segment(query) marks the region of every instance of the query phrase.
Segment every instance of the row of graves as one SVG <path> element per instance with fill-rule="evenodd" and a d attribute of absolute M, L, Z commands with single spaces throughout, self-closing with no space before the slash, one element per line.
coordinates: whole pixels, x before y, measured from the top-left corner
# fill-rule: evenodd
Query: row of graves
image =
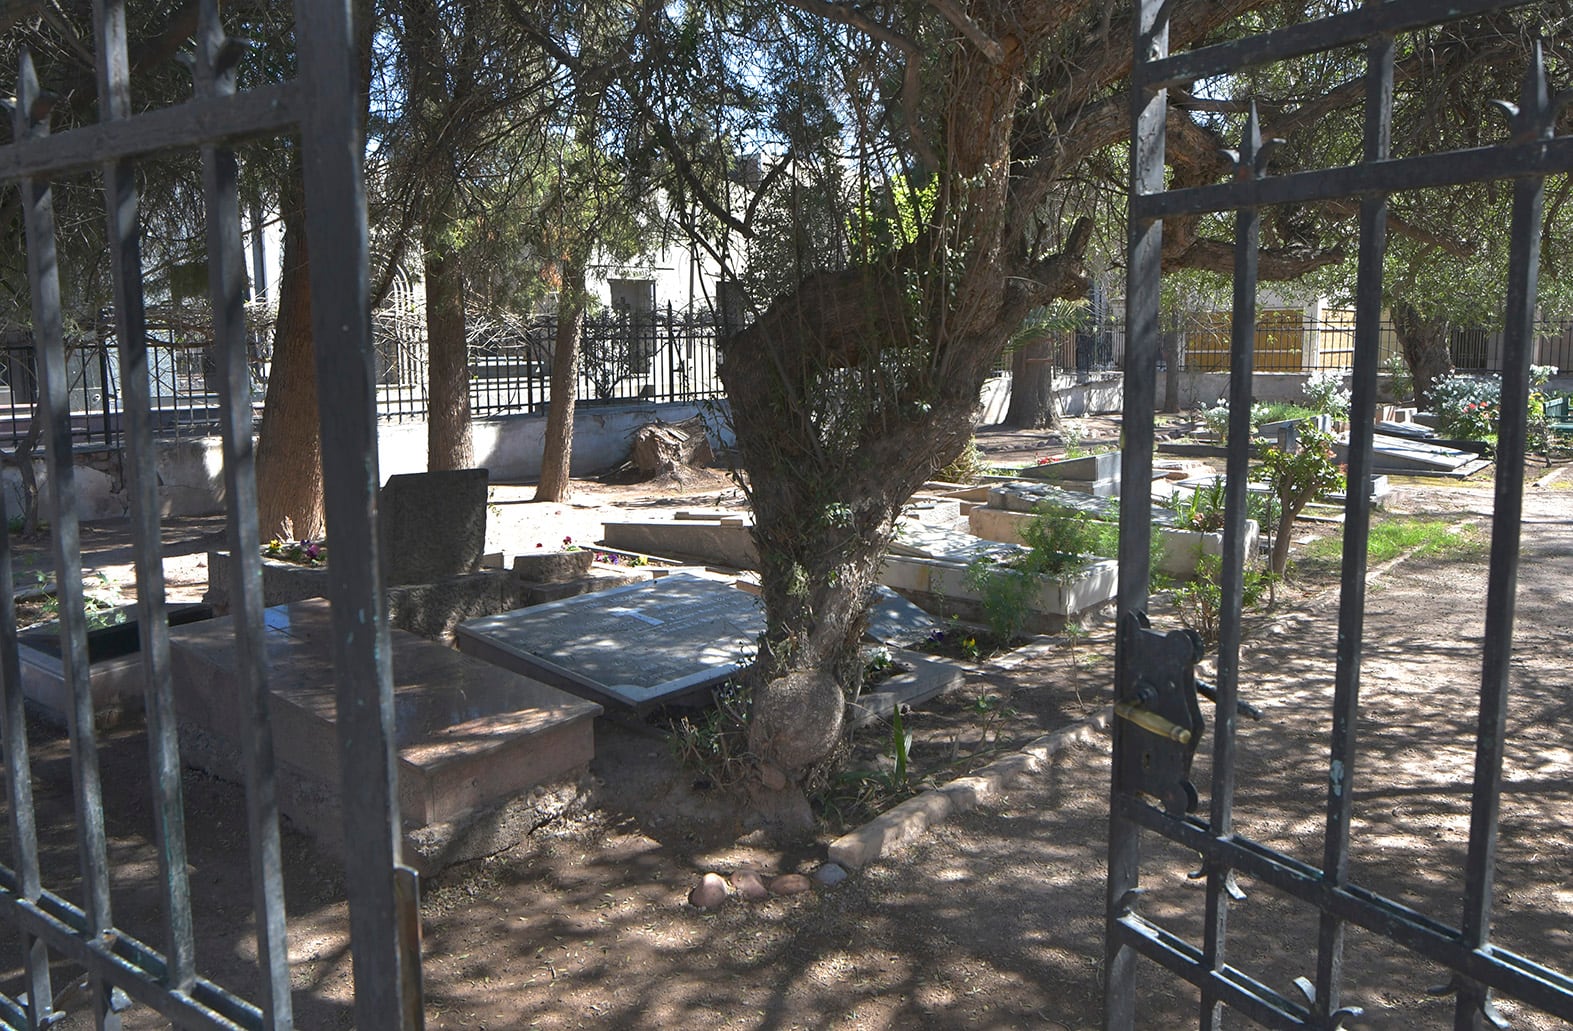
<path fill-rule="evenodd" d="M 669 517 L 607 522 L 597 547 L 510 555 L 485 553 L 489 493 L 485 469 L 392 476 L 381 497 L 401 803 L 409 861 L 426 871 L 504 849 L 554 814 L 583 800 L 597 717 L 637 720 L 666 706 L 703 704 L 747 663 L 765 623 L 753 575 L 759 564 L 745 510 L 680 511 Z M 1006 565 L 1025 552 L 1021 527 L 1047 506 L 1114 518 L 1121 456 L 1111 452 L 1039 465 L 975 486 L 933 484 L 908 504 L 884 566 L 867 633 L 868 645 L 896 652 L 902 672 L 853 702 L 848 720 L 860 725 L 960 684 L 959 667 L 909 649 L 956 620 L 981 620 L 980 603 L 966 570 L 981 557 Z M 263 561 L 264 636 L 282 809 L 291 821 L 333 850 L 341 823 L 332 647 L 325 561 Z M 171 648 L 184 762 L 239 780 L 239 657 L 228 607 L 234 556 L 209 554 L 210 590 L 203 605 L 170 606 Z M 139 708 L 143 678 L 133 611 L 121 623 L 90 633 L 91 680 L 100 720 L 112 723 Z M 1116 592 L 1116 562 L 1090 557 L 1069 574 L 1047 578 L 1030 601 L 1029 631 L 1048 632 L 1106 607 Z M 42 627 L 22 639 L 23 688 L 39 708 L 62 715 L 67 703 L 56 637 Z M 1175 527 L 1171 508 L 1154 505 L 1154 522 L 1163 541 L 1159 570 L 1177 578 L 1191 575 L 1200 556 L 1221 551 L 1221 537 Z M 1396 471 L 1406 462 L 1452 462 L 1407 419 L 1394 425 L 1384 455 Z M 1154 497 L 1204 488 L 1213 479 L 1202 464 L 1183 460 L 1155 463 Z"/>

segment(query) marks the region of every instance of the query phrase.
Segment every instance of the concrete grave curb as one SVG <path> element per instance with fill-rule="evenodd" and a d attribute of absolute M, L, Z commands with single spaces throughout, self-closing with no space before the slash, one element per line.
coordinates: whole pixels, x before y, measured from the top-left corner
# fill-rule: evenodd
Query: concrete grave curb
<path fill-rule="evenodd" d="M 1088 743 L 1106 731 L 1112 718 L 1112 705 L 1086 718 L 1038 738 L 1019 751 L 1003 757 L 974 773 L 911 798 L 830 844 L 827 858 L 848 870 L 857 870 L 885 853 L 916 839 L 931 827 L 958 813 L 967 811 L 998 794 L 1018 777 L 1035 772 L 1054 754 L 1070 746 Z"/>

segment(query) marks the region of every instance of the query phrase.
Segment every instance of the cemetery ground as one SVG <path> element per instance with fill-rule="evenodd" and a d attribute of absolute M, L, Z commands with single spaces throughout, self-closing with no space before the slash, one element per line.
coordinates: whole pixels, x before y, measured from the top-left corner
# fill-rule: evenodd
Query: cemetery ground
<path fill-rule="evenodd" d="M 839 885 L 749 902 L 735 896 L 711 913 L 687 905 L 688 893 L 704 872 L 812 873 L 825 861 L 825 841 L 782 849 L 747 827 L 743 813 L 652 735 L 598 720 L 590 804 L 541 826 L 521 846 L 446 870 L 423 884 L 424 971 L 428 1028 L 1098 1028 L 1100 1021 L 1108 761 L 1106 735 L 1060 751 L 1001 792 L 865 866 Z M 1458 920 L 1482 634 L 1490 480 L 1401 482 L 1388 511 L 1444 525 L 1442 543 L 1371 563 L 1352 875 L 1358 883 L 1452 924 Z M 1573 947 L 1573 728 L 1573 469 L 1526 491 L 1494 941 L 1566 970 Z M 1240 692 L 1263 716 L 1241 721 L 1236 822 L 1241 833 L 1319 864 L 1337 612 L 1336 565 L 1312 539 L 1337 534 L 1336 524 L 1299 523 L 1296 554 L 1309 556 L 1270 609 L 1249 614 Z M 1011 657 L 970 663 L 963 687 L 909 715 L 918 779 L 945 780 L 1103 709 L 1112 667 L 1112 626 L 1091 621 L 1079 639 L 1049 638 Z M 187 769 L 184 787 L 200 968 L 246 994 L 254 947 L 242 788 Z M 343 883 L 335 860 L 286 827 L 283 846 L 298 1027 L 349 1028 L 351 972 Z M 157 868 L 145 790 L 146 736 L 134 725 L 105 735 L 102 758 L 118 924 L 158 945 Z M 589 542 L 604 511 L 736 504 L 735 491 L 718 475 L 678 492 L 581 480 L 574 505 L 528 505 L 529 488 L 502 488 L 493 497 L 492 521 L 516 536 Z M 1437 969 L 1350 930 L 1345 1002 L 1365 1006 L 1364 1028 L 1451 1027 L 1452 998 L 1433 994 Z M 1229 958 L 1283 994 L 1314 967 L 1315 919 L 1265 886 L 1241 877 L 1248 899 L 1232 909 Z M 47 883 L 73 898 L 76 868 L 67 741 L 57 728 L 30 725 Z M 1197 939 L 1204 893 L 1192 855 L 1149 838 L 1140 912 Z M 219 522 L 173 521 L 166 565 L 172 597 L 199 596 L 206 579 L 200 563 Z M 1195 1024 L 1195 993 L 1145 962 L 1138 1024 L 1159 1029 Z M 90 564 L 117 578 L 131 554 L 123 530 L 93 526 L 83 533 Z M 979 439 L 991 463 L 1046 454 L 1041 434 L 986 433 Z M 1518 1029 L 1566 1026 L 1502 999 L 1501 1008 Z M 1208 734 L 1193 770 L 1205 807 L 1209 792 Z M 17 988 L 15 941 L 0 941 L 9 991 Z M 865 751 L 883 750 L 888 723 L 866 733 Z M 145 1010 L 131 1010 L 128 1028 L 163 1026 Z M 1179 625 L 1159 602 L 1154 625 Z M 63 1027 L 91 1026 L 79 1009 Z"/>

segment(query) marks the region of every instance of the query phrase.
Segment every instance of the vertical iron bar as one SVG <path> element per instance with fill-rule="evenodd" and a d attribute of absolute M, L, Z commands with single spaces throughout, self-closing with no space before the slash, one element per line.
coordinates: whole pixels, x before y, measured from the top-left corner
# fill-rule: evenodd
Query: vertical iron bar
<path fill-rule="evenodd" d="M 1162 233 L 1162 221 L 1131 219 L 1128 231 L 1127 344 L 1123 408 L 1122 495 L 1132 502 L 1121 506 L 1120 519 L 1117 626 L 1147 610 L 1150 575 L 1151 477 L 1154 437 Z M 1134 823 L 1119 816 L 1118 798 L 1127 792 L 1117 761 L 1112 763 L 1106 899 L 1104 1028 L 1108 1031 L 1130 1031 L 1134 1026 L 1137 953 L 1116 934 L 1116 925 L 1140 883 L 1141 831 Z M 1163 190 L 1166 139 L 1167 91 L 1133 86 L 1130 185 L 1132 195 L 1154 193 Z M 1134 25 L 1135 66 L 1168 56 L 1168 18 L 1162 0 L 1138 0 Z M 1129 661 L 1121 632 L 1116 657 L 1115 685 L 1126 683 L 1125 664 Z M 1122 720 L 1112 721 L 1112 755 L 1122 755 L 1127 733 Z"/>
<path fill-rule="evenodd" d="M 227 525 L 233 564 L 230 592 L 244 730 L 240 736 L 247 791 L 247 815 L 263 1015 L 268 1028 L 290 1028 L 292 1021 L 276 776 L 263 631 L 263 597 L 244 297 L 246 278 L 244 245 L 241 234 L 237 163 L 232 149 L 210 146 L 201 147 L 210 294 L 213 311 L 214 352 L 219 372 Z M 234 63 L 240 54 L 239 44 L 226 36 L 216 0 L 202 0 L 199 10 L 195 86 L 198 97 L 231 96 L 235 91 Z"/>
<path fill-rule="evenodd" d="M 1350 833 L 1357 743 L 1361 662 L 1365 614 L 1365 587 L 1372 505 L 1370 492 L 1383 294 L 1383 271 L 1386 246 L 1387 196 L 1377 195 L 1361 199 L 1354 348 L 1340 598 L 1340 610 L 1330 748 L 1322 879 L 1341 888 L 1348 881 Z M 1363 159 L 1369 162 L 1385 160 L 1390 152 L 1395 39 L 1390 35 L 1372 39 L 1368 45 Z M 1324 1021 L 1340 1007 L 1345 922 L 1324 910 L 1320 915 L 1314 1013 Z"/>
<path fill-rule="evenodd" d="M 149 411 L 146 327 L 141 278 L 139 203 L 131 161 L 119 160 L 104 166 L 104 183 L 110 263 L 115 305 L 115 328 L 123 377 L 122 434 L 126 449 L 137 584 L 137 613 L 144 684 L 155 838 L 164 890 L 166 954 L 169 986 L 188 991 L 196 976 L 179 757 L 171 675 L 162 559 L 158 483 Z M 124 0 L 95 0 L 95 20 L 98 30 L 100 119 L 106 122 L 128 118 L 131 113 Z"/>
<path fill-rule="evenodd" d="M 357 1027 L 407 1030 L 409 1013 L 420 1011 L 420 1000 L 403 997 L 420 990 L 419 953 L 400 947 L 401 906 L 394 878 L 401 859 L 401 833 L 394 759 L 392 677 L 386 606 L 379 569 L 377 530 L 378 475 L 374 367 L 370 328 L 367 214 L 363 186 L 363 130 L 357 70 L 360 50 L 348 0 L 296 0 L 300 61 L 309 114 L 303 126 L 304 185 L 313 216 L 308 219 L 316 364 L 319 388 L 326 518 L 333 561 L 329 563 L 345 841 Z"/>
<path fill-rule="evenodd" d="M 1226 497 L 1220 584 L 1220 612 L 1209 829 L 1215 837 L 1231 836 L 1235 772 L 1234 758 L 1245 556 L 1245 529 L 1250 460 L 1253 437 L 1251 419 L 1256 328 L 1256 297 L 1260 225 L 1260 210 L 1246 207 L 1236 213 L 1229 391 L 1229 420 L 1226 466 Z M 1208 971 L 1221 971 L 1225 962 L 1230 870 L 1210 865 L 1206 871 L 1206 913 L 1202 962 Z M 1256 107 L 1252 103 L 1237 159 L 1236 177 L 1242 180 L 1258 177 L 1264 155 Z M 1201 988 L 1201 1027 L 1214 1030 L 1220 1026 L 1223 1005 L 1205 980 Z"/>
<path fill-rule="evenodd" d="M 36 905 L 42 894 L 31 773 L 21 680 L 6 488 L 0 483 L 0 576 L 0 645 L 0 745 L 4 752 L 10 814 L 11 835 L 18 896 L 22 900 Z M 37 1031 L 51 1014 L 53 997 L 46 944 L 18 927 L 26 987 L 28 1031 Z"/>
<path fill-rule="evenodd" d="M 1537 298 L 1540 236 L 1544 202 L 1544 180 L 1537 177 L 1515 180 L 1503 354 L 1503 366 L 1493 518 L 1469 848 L 1465 870 L 1465 895 L 1461 931 L 1465 945 L 1478 949 L 1489 940 L 1493 892 L 1521 528 L 1532 334 Z M 1515 140 L 1551 139 L 1557 107 L 1551 101 L 1540 47 L 1537 43 L 1513 126 Z M 1484 1029 L 1488 1018 L 1489 990 L 1460 976 L 1454 1026 L 1462 1031 Z"/>
<path fill-rule="evenodd" d="M 75 471 L 72 459 L 72 434 L 51 186 L 47 182 L 24 178 L 20 182 L 40 386 L 51 527 L 54 547 L 63 675 L 71 700 L 67 712 L 71 751 L 86 934 L 96 936 L 113 931 L 102 796 L 87 653 Z M 50 101 L 41 91 L 31 55 L 23 49 L 18 73 L 14 139 L 41 139 L 47 136 Z M 98 975 L 91 975 L 90 988 L 96 1027 L 115 1031 L 121 1023 L 110 1007 L 110 988 Z"/>

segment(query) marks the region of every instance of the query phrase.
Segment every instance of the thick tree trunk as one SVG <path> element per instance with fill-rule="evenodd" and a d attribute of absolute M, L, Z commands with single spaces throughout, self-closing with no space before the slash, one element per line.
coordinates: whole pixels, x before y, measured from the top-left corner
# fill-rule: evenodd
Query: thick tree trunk
<path fill-rule="evenodd" d="M 1433 383 L 1454 371 L 1448 342 L 1449 324 L 1444 320 L 1425 317 L 1409 303 L 1400 301 L 1391 305 L 1390 312 L 1401 347 L 1413 379 L 1416 404 L 1422 408 L 1429 408 Z"/>
<path fill-rule="evenodd" d="M 278 316 L 257 455 L 258 522 L 263 536 L 278 534 L 298 538 L 319 537 L 323 534 L 322 483 L 316 373 L 313 348 L 309 267 L 303 208 L 300 202 L 298 168 L 289 173 L 297 184 L 292 201 L 283 205 L 283 243 Z"/>
<path fill-rule="evenodd" d="M 281 189 L 280 206 L 283 229 L 278 314 L 256 459 L 259 527 L 263 536 L 282 532 L 302 538 L 323 536 L 323 484 L 314 343 L 312 332 L 309 263 L 305 222 L 305 197 L 299 148 L 293 150 Z M 375 24 L 373 0 L 353 0 L 354 24 L 359 60 L 359 97 L 363 119 L 368 106 L 371 69 L 371 42 Z"/>
<path fill-rule="evenodd" d="M 424 267 L 425 273 L 429 392 L 428 417 L 428 469 L 433 470 L 467 469 L 474 464 L 473 451 L 463 273 L 459 256 L 442 243 L 447 213 L 443 213 L 436 224 L 428 222 Z"/>
<path fill-rule="evenodd" d="M 756 662 L 744 680 L 752 701 L 747 743 L 756 765 L 749 787 L 754 805 L 780 832 L 805 833 L 811 820 L 803 786 L 840 743 L 845 705 L 859 691 L 862 669 L 858 651 L 870 594 L 901 507 L 936 465 L 953 460 L 970 438 L 972 410 L 990 362 L 975 360 L 966 379 L 928 379 L 922 365 L 894 374 L 879 349 L 910 331 L 902 323 L 904 309 L 852 306 L 850 296 L 883 297 L 879 272 L 858 271 L 807 281 L 795 296 L 780 299 L 759 320 L 724 343 L 720 374 L 727 388 L 737 446 L 748 477 L 767 622 Z M 824 338 L 803 332 L 812 312 L 858 312 L 857 325 L 827 323 Z"/>
<path fill-rule="evenodd" d="M 1010 402 L 1002 425 L 1018 429 L 1034 429 L 1058 427 L 1060 419 L 1053 386 L 1056 367 L 1055 354 L 1057 341 L 1051 336 L 1045 336 L 1019 346 L 1011 356 Z"/>
<path fill-rule="evenodd" d="M 575 262 L 564 268 L 562 300 L 558 308 L 550 387 L 550 400 L 542 454 L 542 473 L 533 500 L 559 502 L 568 500 L 572 491 L 570 470 L 572 453 L 574 421 L 585 309 L 583 263 Z"/>

